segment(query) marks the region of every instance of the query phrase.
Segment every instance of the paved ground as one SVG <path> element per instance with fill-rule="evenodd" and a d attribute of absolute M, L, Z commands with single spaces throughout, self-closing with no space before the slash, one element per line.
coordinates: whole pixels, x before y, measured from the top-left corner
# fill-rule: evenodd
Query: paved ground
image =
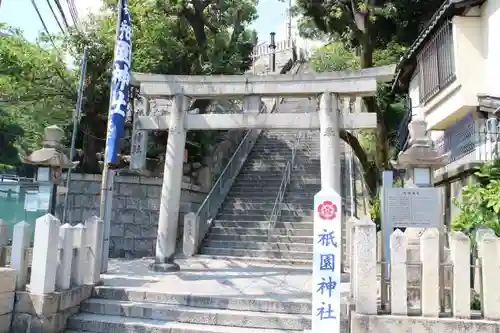
<path fill-rule="evenodd" d="M 175 294 L 215 295 L 219 296 L 236 297 L 269 298 L 277 300 L 298 301 L 311 300 L 312 280 L 311 270 L 299 268 L 280 267 L 270 264 L 252 265 L 237 261 L 215 260 L 191 258 L 192 259 L 180 259 L 176 261 L 181 267 L 181 271 L 174 273 L 156 273 L 148 271 L 148 266 L 153 260 L 146 259 L 130 260 L 110 259 L 108 267 L 108 273 L 102 275 L 104 285 L 141 288 Z M 348 292 L 348 283 L 342 283 L 342 289 Z"/>

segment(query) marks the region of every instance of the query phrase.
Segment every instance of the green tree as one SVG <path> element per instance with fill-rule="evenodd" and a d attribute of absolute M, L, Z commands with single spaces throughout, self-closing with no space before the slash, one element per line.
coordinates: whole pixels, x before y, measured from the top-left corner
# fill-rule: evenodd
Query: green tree
<path fill-rule="evenodd" d="M 336 68 L 355 65 L 359 68 L 368 68 L 378 65 L 393 63 L 397 63 L 405 47 L 415 39 L 422 22 L 426 22 L 441 4 L 442 0 L 418 0 L 406 1 L 396 0 L 392 1 L 370 0 L 359 1 L 349 0 L 320 1 L 310 0 L 298 0 L 296 11 L 300 16 L 299 23 L 299 29 L 304 37 L 314 38 L 321 37 L 340 42 L 343 47 L 336 45 L 319 51 L 318 58 L 330 61 L 330 65 L 326 64 L 321 65 L 320 69 Z M 370 161 L 369 157 L 359 141 L 347 131 L 341 131 L 340 135 L 343 140 L 350 144 L 361 163 L 363 167 L 367 183 L 371 190 L 371 195 L 376 194 L 376 188 L 380 180 L 380 170 L 390 169 L 389 161 L 391 157 L 390 146 L 390 134 L 392 130 L 388 125 L 397 123 L 397 118 L 392 111 L 402 108 L 401 103 L 394 103 L 394 97 L 389 92 L 389 88 L 385 87 L 380 87 L 376 97 L 367 97 L 363 98 L 367 111 L 377 114 L 377 129 L 371 137 L 372 148 L 375 166 Z"/>
<path fill-rule="evenodd" d="M 256 33 L 248 29 L 248 25 L 256 16 L 256 1 L 250 0 L 199 1 L 195 0 L 151 0 L 149 1 L 130 1 L 130 9 L 133 21 L 133 71 L 166 74 L 236 74 L 244 72 L 251 64 L 251 53 L 256 41 Z M 85 172 L 99 172 L 96 154 L 103 151 L 109 99 L 110 68 L 112 63 L 116 21 L 116 16 L 93 16 L 78 30 L 73 30 L 65 40 L 65 44 L 75 58 L 79 60 L 85 46 L 89 47 L 88 67 L 88 75 L 86 83 L 86 100 L 81 124 L 83 135 L 80 139 L 84 154 L 82 165 Z M 166 140 L 166 133 L 156 133 L 154 142 L 158 151 L 162 151 Z M 196 100 L 191 107 L 204 111 L 210 102 L 206 100 Z M 106 1 L 105 6 L 112 11 L 117 1 Z M 201 141 L 194 132 L 189 134 L 188 140 Z"/>
<path fill-rule="evenodd" d="M 64 61 L 51 49 L 46 47 L 46 40 L 42 37 L 38 43 L 30 43 L 22 35 L 20 30 L 11 28 L 5 25 L 0 25 L 0 31 L 8 36 L 0 37 L 0 172 L 19 166 L 18 153 L 26 154 L 40 147 L 43 131 L 46 126 L 54 124 L 63 127 L 69 123 L 74 106 L 75 95 L 74 76 L 66 68 Z"/>
<path fill-rule="evenodd" d="M 460 209 L 460 213 L 457 215 L 452 224 L 454 230 L 462 231 L 469 234 L 478 227 L 485 226 L 495 231 L 496 235 L 500 237 L 500 161 L 498 160 L 491 163 L 487 163 L 477 168 L 476 172 L 474 173 L 475 181 L 469 185 L 465 186 L 461 194 L 461 198 L 454 202 L 456 206 Z"/>

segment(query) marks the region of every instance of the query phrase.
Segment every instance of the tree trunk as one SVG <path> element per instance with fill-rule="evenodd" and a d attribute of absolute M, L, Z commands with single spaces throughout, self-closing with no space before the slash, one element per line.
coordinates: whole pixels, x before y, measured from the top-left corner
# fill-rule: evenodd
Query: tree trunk
<path fill-rule="evenodd" d="M 342 129 L 339 134 L 340 138 L 350 146 L 358 159 L 360 164 L 363 171 L 363 175 L 366 185 L 369 190 L 369 194 L 372 199 L 374 198 L 377 192 L 377 188 L 379 180 L 379 175 L 378 170 L 368 159 L 367 155 L 365 151 L 361 145 L 358 139 L 349 132 Z"/>
<path fill-rule="evenodd" d="M 98 132 L 98 125 L 96 128 L 96 125 L 92 126 L 92 122 L 90 118 L 85 117 L 82 123 L 82 127 L 84 131 L 83 138 L 83 149 L 84 153 L 83 158 L 81 162 L 81 172 L 84 173 L 96 174 L 101 172 L 99 166 L 99 161 L 97 155 L 102 149 L 100 149 L 104 146 L 102 140 L 99 139 Z"/>

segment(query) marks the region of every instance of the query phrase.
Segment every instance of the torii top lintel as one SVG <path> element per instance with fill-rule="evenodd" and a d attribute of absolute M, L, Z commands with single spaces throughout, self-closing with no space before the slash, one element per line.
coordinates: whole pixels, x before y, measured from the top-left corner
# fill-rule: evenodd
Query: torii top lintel
<path fill-rule="evenodd" d="M 141 94 L 145 96 L 166 96 L 183 95 L 198 98 L 211 98 L 240 97 L 249 95 L 272 96 L 312 96 L 327 91 L 341 95 L 371 96 L 375 94 L 377 82 L 386 82 L 392 80 L 394 73 L 395 65 L 385 66 L 359 70 L 351 70 L 339 72 L 335 72 L 308 74 L 303 73 L 292 75 L 281 74 L 275 75 L 212 75 L 208 76 L 198 75 L 185 76 L 181 75 L 167 75 L 136 73 L 132 73 L 132 84 L 140 87 Z"/>

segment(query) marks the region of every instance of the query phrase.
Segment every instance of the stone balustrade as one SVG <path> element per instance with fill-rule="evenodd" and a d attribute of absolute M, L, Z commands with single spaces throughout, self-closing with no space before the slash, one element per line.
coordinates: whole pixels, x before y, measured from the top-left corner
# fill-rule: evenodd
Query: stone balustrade
<path fill-rule="evenodd" d="M 91 295 L 92 286 L 99 282 L 102 250 L 103 221 L 95 216 L 87 219 L 85 223 L 74 226 L 63 224 L 54 216 L 47 214 L 36 220 L 33 245 L 31 242 L 33 232 L 29 224 L 22 221 L 13 227 L 12 246 L 6 246 L 9 237 L 7 224 L 0 220 L 0 266 L 5 266 L 0 269 L 0 332 L 36 332 L 51 333 L 64 331 L 66 324 L 66 319 L 78 311 L 80 303 Z M 9 325 L 2 325 L 4 321 Z"/>
<path fill-rule="evenodd" d="M 461 331 L 459 332 L 498 331 L 500 327 L 500 290 L 497 286 L 500 273 L 499 257 L 500 253 L 500 239 L 489 229 L 482 230 L 476 234 L 478 261 L 471 266 L 471 253 L 475 253 L 470 237 L 460 232 L 451 232 L 441 237 L 438 229 L 408 229 L 404 232 L 396 229 L 390 237 L 390 280 L 383 284 L 380 278 L 380 271 L 386 267 L 377 260 L 377 238 L 375 224 L 370 221 L 350 221 L 349 228 L 348 246 L 351 271 L 351 301 L 354 305 L 354 311 L 351 315 L 351 332 L 415 332 L 424 328 L 430 332 Z M 380 307 L 380 290 L 387 282 L 390 286 L 388 296 L 388 305 L 383 311 Z M 449 248 L 443 248 L 440 261 L 440 241 L 449 244 Z M 474 275 L 474 287 L 471 281 Z M 374 289 L 374 280 L 378 287 Z"/>

